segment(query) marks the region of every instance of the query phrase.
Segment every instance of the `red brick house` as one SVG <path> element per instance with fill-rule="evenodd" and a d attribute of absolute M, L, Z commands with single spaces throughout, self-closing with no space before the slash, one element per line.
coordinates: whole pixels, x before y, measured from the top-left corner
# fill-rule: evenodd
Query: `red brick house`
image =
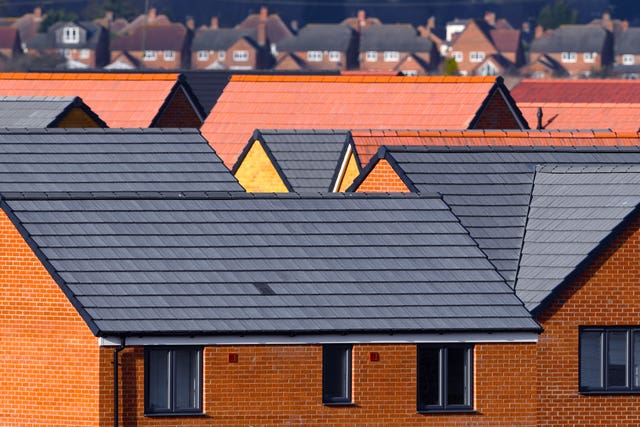
<path fill-rule="evenodd" d="M 275 69 L 280 70 L 296 70 L 300 69 L 315 70 L 345 70 L 357 68 L 358 60 L 358 52 L 357 48 L 358 42 L 357 34 L 350 26 L 338 24 L 309 24 L 303 28 L 294 36 L 287 38 L 276 44 L 277 53 Z"/>
<path fill-rule="evenodd" d="M 265 28 L 261 26 L 258 30 L 229 28 L 224 29 L 214 27 L 210 28 L 201 28 L 196 30 L 191 49 L 191 69 L 217 69 L 244 70 L 267 69 L 273 64 L 273 58 L 269 49 L 269 42 L 266 37 Z"/>
<path fill-rule="evenodd" d="M 5 65 L 22 54 L 21 41 L 19 33 L 17 29 L 13 27 L 0 27 L 0 64 Z"/>
<path fill-rule="evenodd" d="M 362 71 L 400 71 L 406 75 L 424 75 L 438 67 L 439 61 L 439 54 L 436 46 L 431 39 L 421 36 L 412 25 L 373 25 L 363 30 L 360 35 L 359 54 L 359 66 Z"/>
<path fill-rule="evenodd" d="M 560 64 L 572 76 L 594 76 L 606 72 L 607 68 L 613 64 L 613 37 L 611 32 L 604 28 L 587 25 L 565 25 L 556 29 L 543 32 L 538 29 L 536 33 L 536 38 L 531 42 L 530 51 L 531 58 L 535 58 L 540 55 L 547 55 Z"/>
<path fill-rule="evenodd" d="M 496 27 L 486 20 L 471 19 L 462 32 L 457 35 L 452 42 L 447 55 L 456 60 L 459 72 L 463 75 L 469 75 L 476 74 L 481 75 L 488 70 L 480 66 L 491 56 L 502 57 L 498 60 L 494 59 L 494 64 L 498 64 L 510 72 L 524 64 L 524 54 L 521 31 L 510 28 Z"/>
<path fill-rule="evenodd" d="M 110 64 L 114 63 L 124 55 L 133 58 L 133 62 L 138 63 L 138 68 L 147 69 L 177 69 L 190 68 L 190 48 L 193 35 L 190 29 L 180 23 L 165 24 L 153 25 L 149 24 L 136 26 L 131 33 L 117 37 L 111 41 L 111 59 Z"/>

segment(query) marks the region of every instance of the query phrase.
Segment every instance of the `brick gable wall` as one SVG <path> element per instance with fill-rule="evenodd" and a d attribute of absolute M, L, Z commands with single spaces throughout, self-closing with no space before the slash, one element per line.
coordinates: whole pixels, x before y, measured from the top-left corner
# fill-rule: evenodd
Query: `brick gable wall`
<path fill-rule="evenodd" d="M 97 340 L 57 285 L 30 249 L 5 213 L 0 210 L 0 324 L 0 426 L 98 426 L 99 386 L 99 361 Z"/>
<path fill-rule="evenodd" d="M 197 113 L 193 105 L 181 87 L 174 94 L 165 107 L 163 111 L 161 111 L 153 127 L 178 128 L 200 128 L 202 122 Z"/>
<path fill-rule="evenodd" d="M 407 187 L 390 165 L 387 160 L 381 159 L 361 183 L 356 190 L 358 192 L 410 192 Z"/>
<path fill-rule="evenodd" d="M 472 128 L 475 129 L 519 129 L 520 127 L 514 115 L 506 101 L 500 92 L 496 90 L 487 102 L 480 114 L 477 121 Z"/>
<path fill-rule="evenodd" d="M 609 326 L 620 325 L 631 326 L 640 325 L 640 266 L 637 261 L 640 250 L 640 220 L 636 218 L 592 264 L 581 276 L 559 294 L 537 319 L 545 330 L 540 337 L 538 346 L 540 403 L 539 408 L 539 426 L 581 425 L 586 426 L 640 426 L 640 395 L 579 395 L 578 390 L 578 348 L 579 326 Z"/>
<path fill-rule="evenodd" d="M 211 346 L 204 349 L 203 398 L 205 417 L 144 417 L 144 351 L 142 347 L 128 348 L 120 354 L 123 366 L 121 392 L 122 425 L 149 426 L 279 426 L 288 425 L 311 426 L 395 425 L 412 426 L 467 426 L 522 427 L 535 425 L 535 404 L 531 399 L 535 392 L 534 362 L 535 344 L 485 344 L 475 346 L 475 371 L 474 398 L 476 414 L 417 414 L 416 409 L 416 346 L 407 344 L 365 345 L 353 345 L 353 377 L 352 388 L 354 405 L 337 407 L 322 405 L 322 349 L 320 345 L 285 345 Z M 228 353 L 238 353 L 238 363 L 228 363 Z M 379 362 L 369 361 L 369 352 L 379 352 Z M 108 366 L 111 350 L 105 350 L 104 364 Z M 109 373 L 109 366 L 103 372 Z"/>

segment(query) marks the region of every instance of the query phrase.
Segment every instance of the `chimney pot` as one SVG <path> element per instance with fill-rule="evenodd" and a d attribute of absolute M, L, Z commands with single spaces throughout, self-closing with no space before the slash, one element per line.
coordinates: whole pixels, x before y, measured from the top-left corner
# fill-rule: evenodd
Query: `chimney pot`
<path fill-rule="evenodd" d="M 219 25 L 218 18 L 217 16 L 214 16 L 211 18 L 210 29 L 218 29 Z"/>
<path fill-rule="evenodd" d="M 153 7 L 149 9 L 148 14 L 148 19 L 151 20 L 155 20 L 157 16 L 157 13 L 155 8 Z"/>
<path fill-rule="evenodd" d="M 260 19 L 262 20 L 266 20 L 268 17 L 268 9 L 266 6 L 262 6 L 260 10 Z"/>
<path fill-rule="evenodd" d="M 194 17 L 188 16 L 186 18 L 186 25 L 190 30 L 194 30 L 195 28 L 195 22 L 193 18 Z"/>
<path fill-rule="evenodd" d="M 487 23 L 492 26 L 495 26 L 496 20 L 496 16 L 494 12 L 488 11 L 484 13 L 484 18 Z"/>
<path fill-rule="evenodd" d="M 36 18 L 41 18 L 42 16 L 42 8 L 40 7 L 35 7 L 33 13 Z"/>
<path fill-rule="evenodd" d="M 364 23 L 366 20 L 366 14 L 365 10 L 360 9 L 357 13 L 357 18 L 360 23 Z"/>
<path fill-rule="evenodd" d="M 535 38 L 541 38 L 544 33 L 544 29 L 541 25 L 537 25 L 535 29 Z"/>

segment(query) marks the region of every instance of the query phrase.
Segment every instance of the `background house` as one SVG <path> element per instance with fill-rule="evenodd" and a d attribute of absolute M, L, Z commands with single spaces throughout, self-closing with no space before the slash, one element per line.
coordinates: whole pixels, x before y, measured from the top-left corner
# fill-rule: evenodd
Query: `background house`
<path fill-rule="evenodd" d="M 193 69 L 221 69 L 240 70 L 267 69 L 272 65 L 273 59 L 269 50 L 264 26 L 257 30 L 247 29 L 225 29 L 215 28 L 215 21 L 210 28 L 201 28 L 196 31 L 192 45 L 191 62 Z"/>

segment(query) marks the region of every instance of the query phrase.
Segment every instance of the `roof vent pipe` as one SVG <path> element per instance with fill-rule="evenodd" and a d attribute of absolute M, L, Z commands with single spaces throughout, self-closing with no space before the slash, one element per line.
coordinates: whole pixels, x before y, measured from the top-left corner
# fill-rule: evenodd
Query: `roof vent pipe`
<path fill-rule="evenodd" d="M 538 107 L 537 112 L 537 125 L 536 129 L 538 130 L 542 130 L 543 129 L 542 122 L 543 112 L 541 107 Z"/>

